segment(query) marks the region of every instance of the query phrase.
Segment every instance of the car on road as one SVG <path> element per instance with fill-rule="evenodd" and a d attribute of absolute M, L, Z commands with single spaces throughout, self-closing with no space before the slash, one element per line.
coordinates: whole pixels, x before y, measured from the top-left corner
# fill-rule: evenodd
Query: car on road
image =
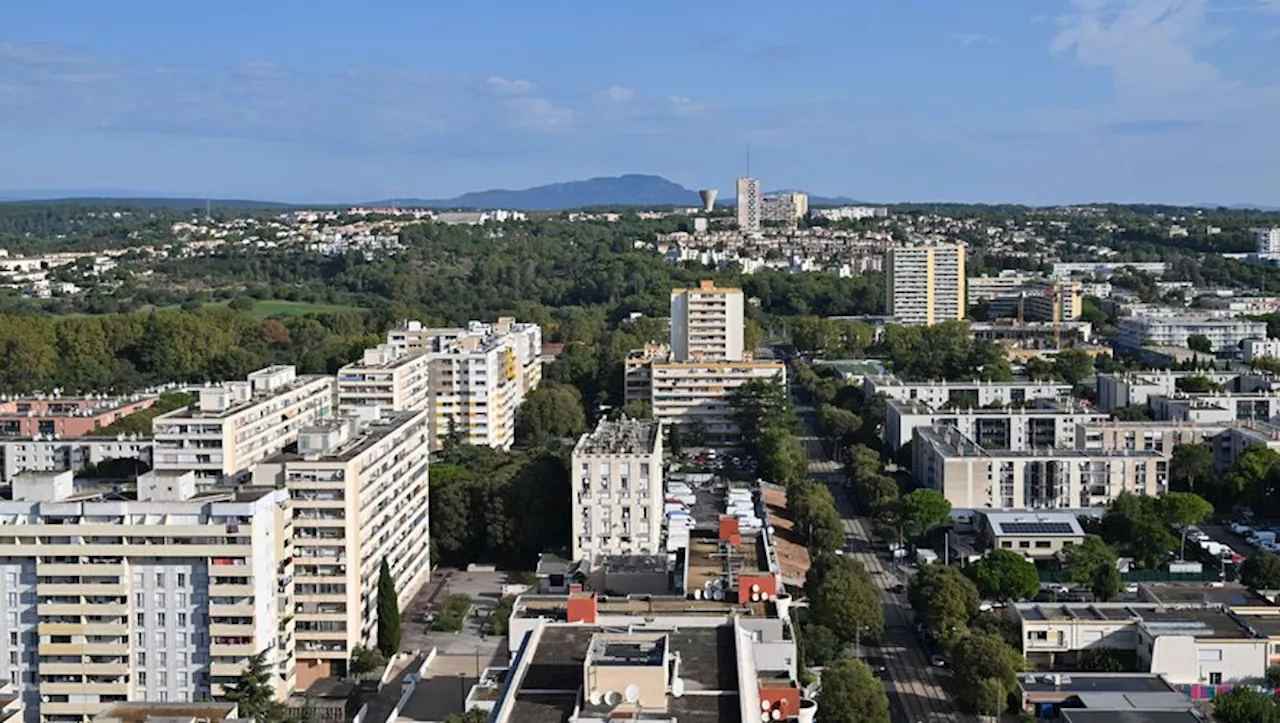
<path fill-rule="evenodd" d="M 937 667 L 946 667 L 947 664 L 945 658 L 940 654 L 934 654 L 930 660 L 930 665 Z"/>
<path fill-rule="evenodd" d="M 1132 594 L 1136 594 L 1139 590 L 1139 587 L 1137 583 L 1130 583 L 1124 586 L 1123 592 Z"/>
<path fill-rule="evenodd" d="M 877 677 L 884 677 L 887 673 L 887 667 L 880 658 L 869 657 L 871 658 L 865 658 L 863 662 L 870 668 L 872 673 Z"/>
<path fill-rule="evenodd" d="M 906 592 L 907 588 L 905 584 L 901 582 L 895 582 L 889 589 L 891 592 L 900 594 Z"/>

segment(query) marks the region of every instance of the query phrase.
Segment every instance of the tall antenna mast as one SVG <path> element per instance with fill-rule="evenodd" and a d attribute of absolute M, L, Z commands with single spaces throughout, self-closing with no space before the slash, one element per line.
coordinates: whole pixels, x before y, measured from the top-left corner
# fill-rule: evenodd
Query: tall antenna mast
<path fill-rule="evenodd" d="M 746 147 L 746 177 L 750 177 L 751 175 L 750 167 L 751 163 L 751 155 L 750 146 L 749 143 Z"/>

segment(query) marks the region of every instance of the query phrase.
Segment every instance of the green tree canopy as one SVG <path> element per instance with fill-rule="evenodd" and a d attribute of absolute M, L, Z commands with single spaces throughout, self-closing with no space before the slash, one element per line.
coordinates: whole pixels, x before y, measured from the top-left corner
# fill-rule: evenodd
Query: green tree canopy
<path fill-rule="evenodd" d="M 1164 521 L 1179 528 L 1181 535 L 1181 546 L 1180 559 L 1185 559 L 1185 547 L 1186 535 L 1189 527 L 1201 523 L 1211 515 L 1214 510 L 1213 505 L 1197 494 L 1186 492 L 1169 492 L 1159 498 L 1159 511 Z"/>
<path fill-rule="evenodd" d="M 1100 562 L 1095 571 L 1089 588 L 1097 601 L 1107 602 L 1113 599 L 1118 593 L 1122 584 L 1122 578 L 1116 565 L 1112 562 Z"/>
<path fill-rule="evenodd" d="M 755 440 L 755 458 L 758 464 L 758 471 L 761 477 L 769 481 L 786 486 L 804 480 L 807 474 L 808 462 L 803 447 L 795 434 L 781 427 L 769 427 Z"/>
<path fill-rule="evenodd" d="M 1213 351 L 1212 341 L 1206 336 L 1199 334 L 1193 334 L 1188 337 L 1187 346 L 1192 350 L 1212 355 Z"/>
<path fill-rule="evenodd" d="M 1227 693 L 1216 697 L 1214 701 L 1214 720 L 1218 723 L 1280 723 L 1280 711 L 1275 700 L 1269 695 L 1260 691 L 1243 686 L 1238 686 Z"/>
<path fill-rule="evenodd" d="M 992 551 L 966 569 L 983 597 L 1001 600 L 1021 600 L 1033 598 L 1039 590 L 1039 576 L 1034 564 L 1021 555 L 1011 550 L 999 549 Z"/>
<path fill-rule="evenodd" d="M 1280 589 L 1280 557 L 1266 550 L 1259 550 L 1247 558 L 1241 567 L 1240 578 L 1243 584 L 1253 589 Z"/>
<path fill-rule="evenodd" d="M 820 691 L 817 699 L 818 709 L 814 723 L 890 723 L 891 719 L 888 699 L 882 684 L 877 680 L 868 666 L 859 660 L 843 659 L 828 667 L 823 671 Z"/>
<path fill-rule="evenodd" d="M 1099 567 L 1104 564 L 1115 566 L 1119 555 L 1100 538 L 1095 536 L 1087 536 L 1080 544 L 1067 549 L 1065 555 L 1065 566 L 1070 580 L 1075 583 L 1083 585 L 1091 585 Z"/>
<path fill-rule="evenodd" d="M 378 613 L 377 630 L 377 646 L 380 653 L 386 658 L 390 658 L 398 651 L 401 640 L 401 625 L 399 605 L 394 580 L 387 562 L 384 558 L 381 564 L 377 589 L 377 609 Z"/>
<path fill-rule="evenodd" d="M 1017 691 L 1017 673 L 1025 669 L 1026 663 L 1018 652 L 1006 644 L 1002 638 L 995 635 L 974 633 L 961 637 L 951 650 L 951 666 L 959 691 L 968 701 L 976 706 L 985 703 L 983 707 L 986 712 L 994 712 L 991 699 L 996 699 L 1002 709 L 1006 697 Z M 1002 692 L 1001 696 L 983 695 L 993 685 L 984 681 L 993 681 Z"/>
<path fill-rule="evenodd" d="M 811 615 L 814 622 L 830 629 L 843 641 L 852 642 L 856 639 L 878 638 L 883 632 L 884 626 L 883 608 L 877 592 L 877 587 L 864 567 L 852 558 L 824 554 L 811 568 L 805 587 L 809 597 Z"/>
<path fill-rule="evenodd" d="M 1093 357 L 1085 351 L 1077 349 L 1064 349 L 1055 356 L 1053 363 L 1054 374 L 1070 385 L 1077 385 L 1094 373 L 1094 364 Z"/>
<path fill-rule="evenodd" d="M 951 508 L 950 502 L 938 491 L 931 489 L 917 489 L 902 497 L 903 518 L 908 536 L 914 539 L 918 539 L 933 527 L 943 524 L 949 519 Z"/>
<path fill-rule="evenodd" d="M 1197 483 L 1210 490 L 1214 484 L 1215 472 L 1212 451 L 1204 444 L 1180 444 L 1174 447 L 1169 466 L 1170 489 L 1182 492 L 1195 492 Z"/>
<path fill-rule="evenodd" d="M 585 429 L 585 415 L 580 391 L 572 386 L 551 382 L 544 382 L 537 388 L 529 392 L 517 411 L 516 434 L 523 443 L 536 446 L 544 446 L 553 440 L 579 436 Z"/>
<path fill-rule="evenodd" d="M 224 687 L 223 699 L 236 703 L 240 717 L 254 720 L 260 723 L 281 723 L 285 718 L 284 706 L 276 700 L 273 680 L 275 673 L 267 656 L 270 648 L 258 653 L 251 658 L 238 679 L 233 683 Z"/>
<path fill-rule="evenodd" d="M 967 623 L 978 611 L 980 600 L 977 587 L 955 567 L 931 564 L 922 566 L 909 584 L 908 597 L 911 606 L 923 623 L 943 640 L 953 639 L 965 632 Z"/>

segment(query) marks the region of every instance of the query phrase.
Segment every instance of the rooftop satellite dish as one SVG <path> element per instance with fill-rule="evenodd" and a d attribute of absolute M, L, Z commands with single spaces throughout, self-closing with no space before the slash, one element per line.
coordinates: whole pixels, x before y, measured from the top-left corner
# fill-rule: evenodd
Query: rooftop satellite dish
<path fill-rule="evenodd" d="M 639 684 L 632 683 L 627 686 L 624 691 L 624 698 L 629 703 L 635 703 L 640 700 L 641 690 Z"/>
<path fill-rule="evenodd" d="M 612 691 L 608 691 L 604 693 L 604 700 L 605 704 L 609 706 L 613 706 L 617 704 L 619 700 L 618 692 Z"/>
<path fill-rule="evenodd" d="M 723 601 L 725 597 L 724 592 L 721 588 L 715 588 L 713 592 L 713 599 L 716 601 Z"/>
<path fill-rule="evenodd" d="M 596 706 L 600 705 L 602 701 L 602 695 L 600 691 L 592 691 L 589 695 L 588 699 L 592 706 Z"/>
<path fill-rule="evenodd" d="M 678 677 L 673 679 L 671 686 L 671 693 L 673 697 L 679 698 L 683 696 L 685 692 L 685 681 L 681 678 Z"/>

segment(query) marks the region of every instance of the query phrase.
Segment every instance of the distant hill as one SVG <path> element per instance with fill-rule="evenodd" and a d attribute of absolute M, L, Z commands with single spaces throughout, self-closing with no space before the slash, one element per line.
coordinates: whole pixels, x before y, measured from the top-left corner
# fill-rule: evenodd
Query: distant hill
<path fill-rule="evenodd" d="M 497 189 L 467 193 L 450 199 L 392 199 L 375 202 L 371 205 L 390 205 L 435 208 L 500 208 L 530 211 L 554 211 L 597 206 L 693 206 L 699 204 L 698 193 L 659 176 L 638 174 L 628 174 L 614 177 L 598 177 L 585 180 L 549 184 L 521 190 Z"/>
<path fill-rule="evenodd" d="M 58 195 L 52 194 L 44 196 L 29 194 L 0 192 L 0 204 L 21 204 L 25 203 L 82 205 L 176 210 L 200 209 L 205 208 L 207 203 L 210 207 L 255 210 L 281 210 L 305 207 L 303 205 L 244 199 L 167 198 L 159 196 L 107 195 Z M 328 207 L 313 204 L 305 205 L 309 208 Z"/>

